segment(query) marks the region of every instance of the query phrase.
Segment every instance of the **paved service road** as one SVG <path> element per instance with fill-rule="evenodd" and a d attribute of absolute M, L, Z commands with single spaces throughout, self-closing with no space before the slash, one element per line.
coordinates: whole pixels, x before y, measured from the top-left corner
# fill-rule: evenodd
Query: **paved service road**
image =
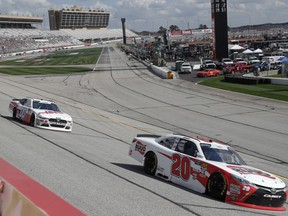
<path fill-rule="evenodd" d="M 0 156 L 89 215 L 144 215 L 163 215 L 167 216 L 184 215 L 209 216 L 222 215 L 232 216 L 257 215 L 287 215 L 287 211 L 278 213 L 249 209 L 221 202 L 144 174 L 142 166 L 127 155 L 129 144 L 137 133 L 165 134 L 169 132 L 176 132 L 192 135 L 200 135 L 218 139 L 235 147 L 249 164 L 279 175 L 287 182 L 288 174 L 287 144 L 288 134 L 288 103 L 213 89 L 182 80 L 163 80 L 153 75 L 135 60 L 130 59 L 121 51 L 112 46 L 105 47 L 94 72 L 68 76 L 0 76 L 0 97 L 1 101 L 0 112 Z M 64 111 L 70 114 L 75 122 L 72 133 L 57 132 L 34 128 L 12 120 L 7 108 L 11 98 L 25 97 L 50 98 L 57 102 Z"/>

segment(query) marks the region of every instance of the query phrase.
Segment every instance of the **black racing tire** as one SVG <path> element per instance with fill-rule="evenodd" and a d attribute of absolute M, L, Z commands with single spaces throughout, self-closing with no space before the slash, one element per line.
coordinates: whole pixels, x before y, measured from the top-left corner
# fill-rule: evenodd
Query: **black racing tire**
<path fill-rule="evenodd" d="M 33 127 L 35 126 L 35 116 L 33 113 L 32 116 L 31 116 L 29 125 Z"/>
<path fill-rule="evenodd" d="M 13 114 L 12 115 L 13 119 L 16 119 L 17 117 L 17 111 L 15 107 L 13 110 Z"/>
<path fill-rule="evenodd" d="M 144 160 L 144 169 L 145 173 L 149 174 L 150 175 L 155 175 L 157 167 L 158 159 L 157 161 L 157 156 L 152 152 L 148 152 L 145 157 Z"/>
<path fill-rule="evenodd" d="M 206 194 L 216 199 L 221 201 L 225 201 L 226 194 L 227 190 L 227 183 L 226 179 L 224 175 L 220 173 L 214 173 L 209 177 L 206 188 Z"/>

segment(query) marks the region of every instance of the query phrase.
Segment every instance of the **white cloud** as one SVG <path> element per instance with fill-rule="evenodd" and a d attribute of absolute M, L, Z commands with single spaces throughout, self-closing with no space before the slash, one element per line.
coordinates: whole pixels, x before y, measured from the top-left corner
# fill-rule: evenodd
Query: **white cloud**
<path fill-rule="evenodd" d="M 111 24 L 110 27 L 117 28 L 121 27 L 120 18 L 126 18 L 126 26 L 138 30 L 157 30 L 160 26 L 177 25 L 181 28 L 185 29 L 188 25 L 192 28 L 197 28 L 201 23 L 211 27 L 211 0 L 122 0 L 76 0 L 72 1 L 66 0 L 0 0 L 0 13 L 10 13 L 42 15 L 47 13 L 50 8 L 62 8 L 66 6 L 78 5 L 85 8 L 100 8 L 107 9 L 111 12 L 110 20 Z M 287 0 L 227 0 L 228 16 L 228 23 L 231 27 L 250 24 L 258 24 L 268 22 L 287 22 L 287 12 L 288 8 Z"/>

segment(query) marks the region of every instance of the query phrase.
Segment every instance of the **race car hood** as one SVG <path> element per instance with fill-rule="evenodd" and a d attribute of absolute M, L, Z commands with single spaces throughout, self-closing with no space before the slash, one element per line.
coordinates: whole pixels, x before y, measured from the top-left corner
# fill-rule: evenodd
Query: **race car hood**
<path fill-rule="evenodd" d="M 226 165 L 226 171 L 227 171 L 233 175 L 248 181 L 256 185 L 265 187 L 278 189 L 279 188 L 285 188 L 286 184 L 279 178 L 269 173 L 253 167 L 244 165 Z"/>
<path fill-rule="evenodd" d="M 62 112 L 58 112 L 50 110 L 36 109 L 34 109 L 35 113 L 39 116 L 37 117 L 48 118 L 58 118 L 68 121 L 72 121 L 72 120 L 71 116 L 67 114 Z"/>

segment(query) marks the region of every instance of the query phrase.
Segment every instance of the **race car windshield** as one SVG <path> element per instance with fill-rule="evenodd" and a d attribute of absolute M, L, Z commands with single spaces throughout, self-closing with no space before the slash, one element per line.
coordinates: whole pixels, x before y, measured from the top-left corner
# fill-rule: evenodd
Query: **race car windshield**
<path fill-rule="evenodd" d="M 39 101 L 34 101 L 33 104 L 33 108 L 38 109 L 49 110 L 53 111 L 60 112 L 60 110 L 56 104 L 52 103 L 51 104 L 38 102 Z"/>
<path fill-rule="evenodd" d="M 201 148 L 203 152 L 205 157 L 207 160 L 221 162 L 229 164 L 242 165 L 246 165 L 245 161 L 231 148 L 224 149 L 212 148 L 211 145 L 201 144 Z"/>

